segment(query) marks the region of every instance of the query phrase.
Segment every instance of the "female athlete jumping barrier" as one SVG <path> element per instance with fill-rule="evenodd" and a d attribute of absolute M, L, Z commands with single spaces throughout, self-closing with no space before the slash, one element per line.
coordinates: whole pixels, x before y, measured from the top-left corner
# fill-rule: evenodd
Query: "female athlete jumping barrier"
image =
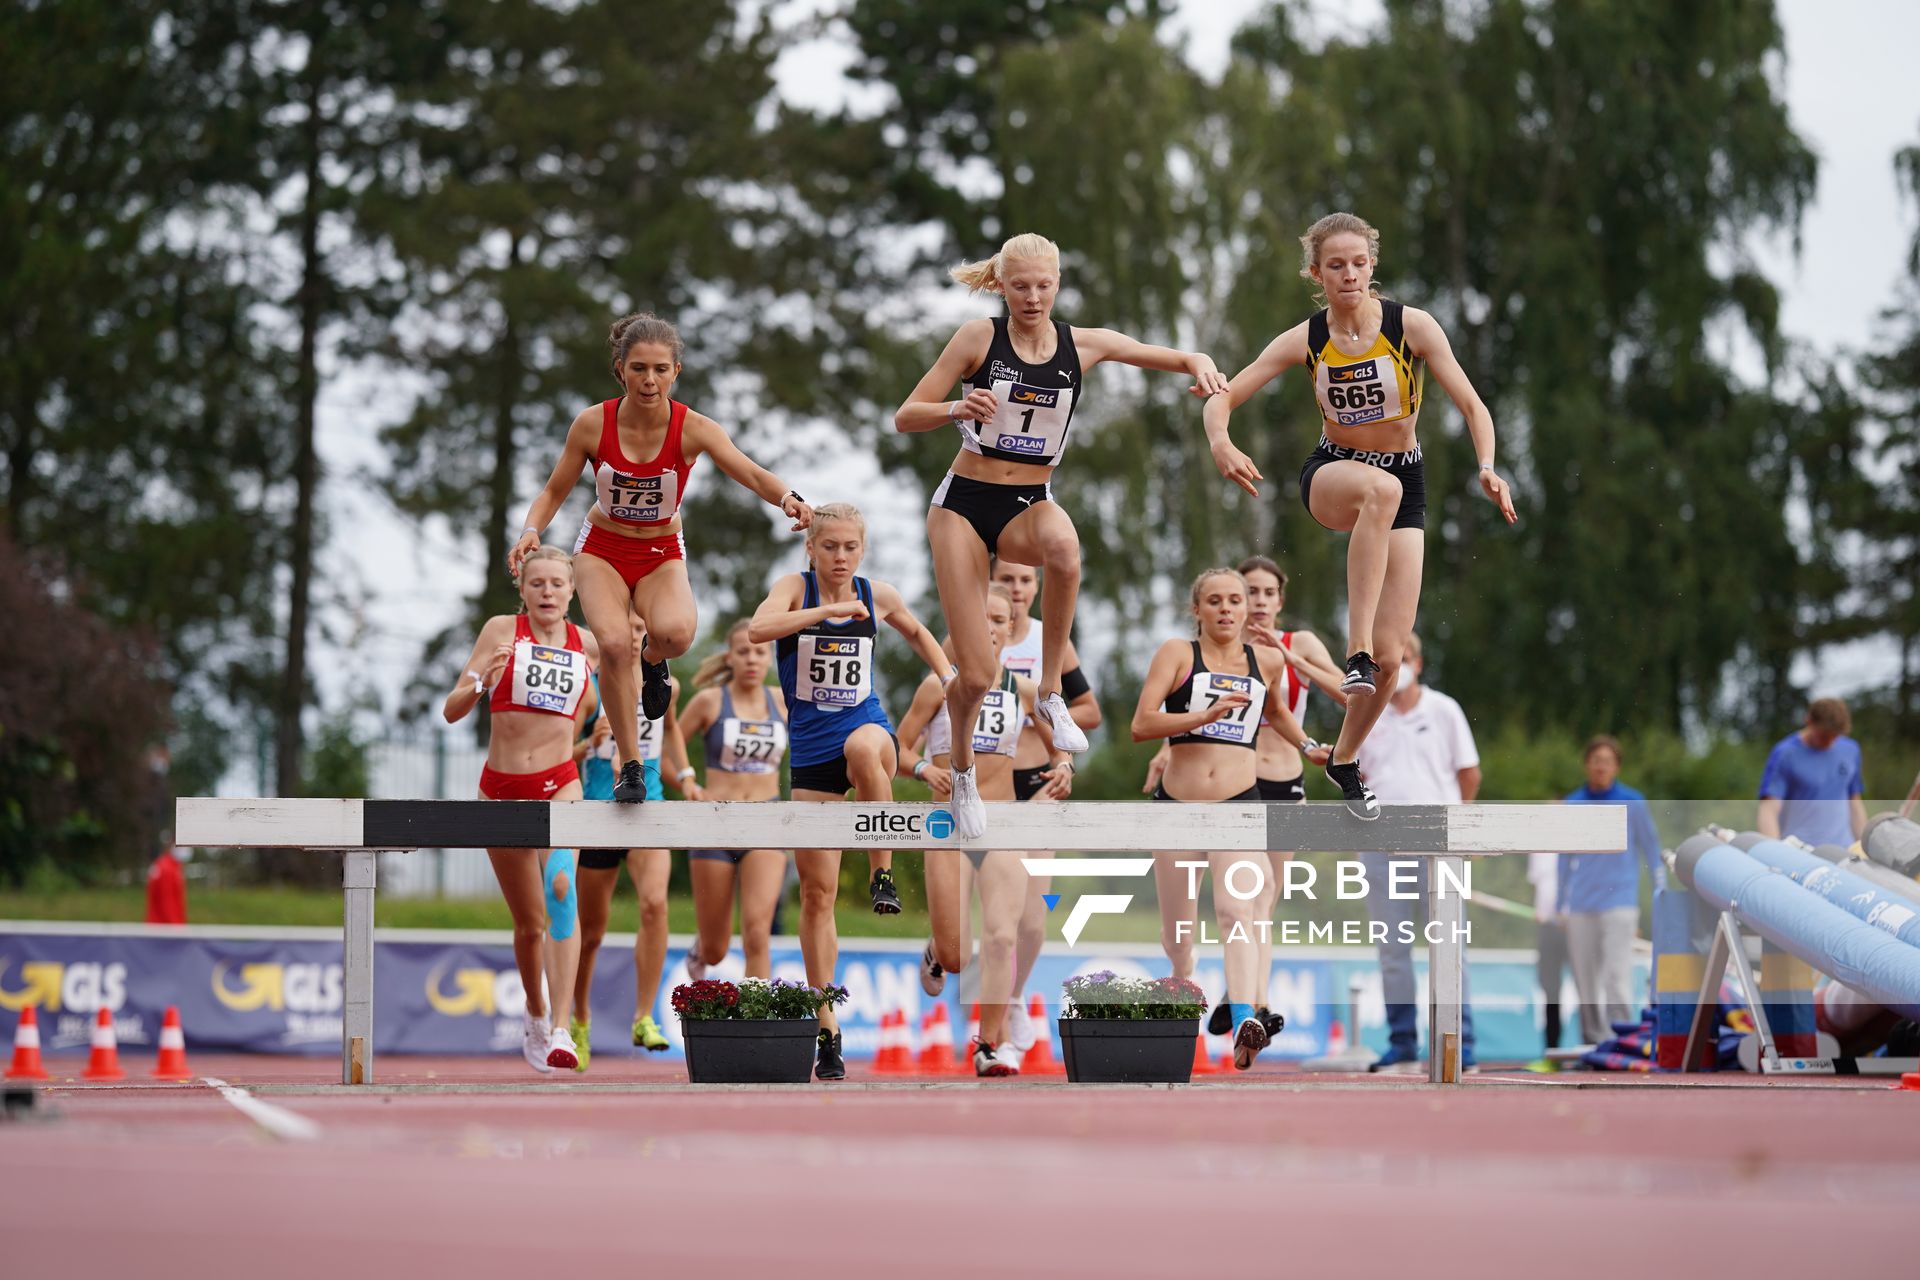
<path fill-rule="evenodd" d="M 923 859 L 931 935 L 921 962 L 922 987 L 930 997 L 941 994 L 947 974 L 964 969 L 971 946 L 969 922 L 971 893 L 963 873 L 970 862 L 982 902 L 980 1030 L 972 1049 L 973 1065 L 979 1078 L 1017 1075 L 1025 1047 L 1014 1041 L 1009 1015 L 1015 1004 L 1016 945 L 1029 892 L 1029 879 L 1017 851 L 928 850 Z M 1022 727 L 1038 696 L 1035 682 L 1000 666 L 995 686 L 983 700 L 969 736 L 981 762 L 978 782 L 984 800 L 1015 801 L 1015 758 Z M 901 754 L 916 779 L 949 770 L 953 736 L 941 682 L 929 675 L 921 684 L 901 725 Z M 995 582 L 986 601 L 990 646 L 998 658 L 1011 630 L 1014 607 L 1010 591 Z M 1065 798 L 1072 783 L 1072 755 L 1053 747 L 1044 783 Z M 925 758 L 918 758 L 914 746 L 924 745 Z"/>
<path fill-rule="evenodd" d="M 944 680 L 951 679 L 951 665 L 936 641 L 891 585 L 856 576 L 867 543 L 864 517 L 851 504 L 833 503 L 814 509 L 806 543 L 810 569 L 778 579 L 751 619 L 748 635 L 753 644 L 774 641 L 791 738 L 790 796 L 793 801 L 840 802 L 852 791 L 860 801 L 891 801 L 898 749 L 885 711 L 872 685 L 877 624 L 883 620 L 905 638 L 919 657 Z M 800 941 L 809 984 L 824 988 L 836 976 L 838 944 L 834 912 L 842 851 L 837 849 L 796 849 L 801 895 Z M 832 1005 L 822 1006 L 815 1075 L 822 1080 L 845 1078 L 842 1040 Z"/>
<path fill-rule="evenodd" d="M 780 798 L 780 771 L 789 746 L 785 713 L 763 680 L 773 664 L 772 645 L 749 638 L 750 622 L 742 619 L 728 628 L 723 649 L 704 660 L 692 679 L 696 691 L 679 715 L 686 736 L 705 739 L 706 798 L 722 801 L 771 801 Z M 698 934 L 687 956 L 688 979 L 699 982 L 730 950 L 736 885 L 739 892 L 741 937 L 747 977 L 771 978 L 769 937 L 788 863 L 785 849 L 690 849 L 689 865 Z"/>
<path fill-rule="evenodd" d="M 1051 499 L 1050 480 L 1066 448 L 1085 372 L 1106 360 L 1193 376 L 1193 394 L 1212 397 L 1227 383 L 1208 356 L 1145 344 L 1112 330 L 1077 328 L 1051 318 L 1060 279 L 1059 248 L 1044 236 L 1014 235 L 993 257 L 956 268 L 951 274 L 971 290 L 1001 294 L 1008 314 L 964 323 L 895 415 L 899 432 L 923 432 L 953 424 L 961 431 L 961 450 L 932 499 L 927 525 L 940 599 L 955 645 L 959 675 L 948 691 L 949 714 L 956 725 L 971 724 L 995 674 L 981 604 L 989 579 L 989 557 L 998 554 L 1045 569 L 1042 610 L 1045 632 L 1035 718 L 1046 726 L 1055 747 L 1077 754 L 1089 746 L 1062 698 L 1062 676 L 1080 579 L 1080 548 L 1071 518 Z M 952 804 L 957 836 L 974 843 L 985 835 L 985 813 L 977 788 L 971 744 L 963 734 L 953 745 Z M 942 399 L 958 383 L 961 399 Z"/>
<path fill-rule="evenodd" d="M 514 571 L 574 487 L 583 467 L 592 466 L 597 495 L 574 544 L 582 607 L 590 629 L 606 639 L 604 700 L 612 708 L 611 727 L 621 765 L 613 799 L 628 803 L 642 802 L 647 794 L 639 757 L 637 705 L 650 720 L 662 717 L 670 700 L 668 660 L 685 652 L 695 636 L 698 615 L 686 572 L 680 507 L 692 467 L 702 454 L 710 455 L 723 473 L 790 517 L 795 531 L 808 527 L 812 509 L 781 480 L 742 453 L 719 424 L 669 397 L 682 369 L 683 344 L 675 327 L 647 313 L 617 320 L 610 334 L 614 375 L 624 395 L 582 412 L 571 425 L 561 454 L 546 485 L 531 505 L 524 527 L 507 560 Z M 626 615 L 637 612 L 647 632 L 644 652 L 632 652 Z M 641 675 L 637 699 L 631 672 L 637 659 Z"/>
<path fill-rule="evenodd" d="M 491 617 L 482 627 L 460 680 L 445 701 L 443 713 L 449 724 L 462 720 L 487 697 L 490 711 L 488 756 L 479 781 L 479 796 L 493 799 L 575 800 L 582 792 L 572 753 L 574 718 L 589 687 L 590 674 L 601 653 L 595 639 L 566 618 L 575 588 L 569 554 L 556 547 L 536 547 L 520 562 L 519 587 L 524 613 Z M 568 1028 L 574 974 L 565 970 L 565 957 L 548 936 L 547 890 L 543 867 L 549 849 L 490 848 L 486 851 L 512 917 L 514 959 L 526 996 L 522 1053 L 537 1072 L 575 1068 L 578 1059 Z"/>
<path fill-rule="evenodd" d="M 1158 801 L 1258 803 L 1255 743 L 1263 720 L 1303 754 L 1324 756 L 1325 748 L 1311 743 L 1274 689 L 1285 679 L 1285 661 L 1276 649 L 1257 649 L 1244 638 L 1247 610 L 1245 582 L 1236 570 L 1212 569 L 1197 577 L 1190 592 L 1197 638 L 1164 642 L 1150 663 L 1132 723 L 1134 741 L 1167 737 L 1173 750 L 1170 764 L 1153 798 Z M 1221 934 L 1236 1067 L 1245 1070 L 1271 1037 L 1259 1011 L 1266 981 L 1259 968 L 1258 926 L 1253 903 L 1229 893 L 1228 872 L 1235 862 L 1252 862 L 1272 881 L 1273 867 L 1264 854 L 1225 852 L 1207 855 L 1214 882 L 1214 914 Z M 1188 870 L 1175 866 L 1176 854 L 1155 855 L 1156 887 L 1162 910 L 1163 943 L 1177 976 L 1192 977 L 1195 929 L 1175 927 L 1197 916 L 1197 904 L 1188 889 Z"/>
<path fill-rule="evenodd" d="M 1423 567 L 1426 501 L 1423 458 L 1415 433 L 1421 402 L 1423 363 L 1463 414 L 1478 457 L 1480 487 L 1510 525 L 1517 519 L 1509 486 L 1494 470 L 1495 435 L 1492 417 L 1452 353 L 1446 335 L 1431 315 L 1379 296 L 1372 286 L 1379 250 L 1379 232 L 1354 214 L 1336 212 L 1317 221 L 1303 237 L 1303 275 L 1321 288 L 1322 310 L 1274 339 L 1257 359 L 1234 377 L 1227 395 L 1208 402 L 1202 419 L 1220 473 L 1257 496 L 1260 471 L 1228 436 L 1229 414 L 1288 367 L 1308 367 L 1322 419 L 1322 437 L 1299 475 L 1302 500 L 1324 528 L 1352 534 L 1347 557 L 1349 635 L 1343 687 L 1349 696 L 1347 713 L 1326 770 L 1355 817 L 1377 820 L 1380 808 L 1355 762 L 1359 747 L 1387 705 L 1417 610 Z"/>
<path fill-rule="evenodd" d="M 668 892 L 672 855 L 667 848 L 582 849 L 577 877 L 582 944 L 575 991 L 578 1022 L 574 1040 L 582 1047 L 582 1071 L 590 1054 L 590 993 L 598 955 L 607 931 L 621 867 L 625 866 L 635 891 L 638 913 L 634 948 L 635 1006 L 630 1043 L 651 1052 L 665 1052 L 671 1045 L 652 1013 L 657 1000 L 668 945 Z M 688 799 L 705 799 L 688 761 L 672 698 L 661 717 L 637 716 L 637 743 L 647 801 L 664 799 L 663 779 Z M 588 738 L 584 799 L 612 798 L 612 720 L 605 699 Z M 638 616 L 630 615 L 631 652 L 639 653 L 645 639 Z"/>

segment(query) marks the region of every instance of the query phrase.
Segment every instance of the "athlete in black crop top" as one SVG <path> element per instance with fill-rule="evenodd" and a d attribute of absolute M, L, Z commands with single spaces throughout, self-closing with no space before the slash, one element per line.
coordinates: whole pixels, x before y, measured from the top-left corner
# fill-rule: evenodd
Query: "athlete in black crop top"
<path fill-rule="evenodd" d="M 1278 650 L 1254 647 L 1244 638 L 1248 611 L 1245 581 L 1236 570 L 1215 568 L 1197 577 L 1190 597 L 1199 635 L 1191 640 L 1168 640 L 1156 652 L 1144 681 L 1132 723 L 1133 740 L 1171 739 L 1171 760 L 1155 800 L 1258 804 L 1256 738 L 1263 721 L 1305 752 L 1308 738 L 1274 689 L 1284 687 L 1285 660 Z M 1265 853 L 1220 852 L 1207 857 L 1214 877 L 1214 910 L 1224 952 L 1229 1001 L 1235 1012 L 1235 1065 L 1244 1070 L 1271 1036 L 1257 1009 L 1263 1005 L 1268 976 L 1260 971 L 1259 933 L 1271 930 L 1271 919 L 1255 919 L 1252 902 L 1227 891 L 1235 863 L 1250 863 L 1265 880 L 1275 873 Z M 1192 977 L 1199 905 L 1185 868 L 1175 866 L 1176 854 L 1155 854 L 1156 889 L 1162 912 L 1162 942 L 1177 977 Z M 1257 888 L 1242 871 L 1236 887 L 1243 892 Z"/>
<path fill-rule="evenodd" d="M 966 322 L 896 413 L 897 430 L 920 433 L 955 424 L 961 433 L 961 449 L 928 514 L 928 533 L 943 610 L 951 628 L 959 675 L 947 692 L 951 723 L 970 725 L 995 673 L 982 606 L 988 583 L 988 556 L 995 553 L 1045 569 L 1042 608 L 1044 640 L 1035 717 L 1059 749 L 1078 754 L 1089 746 L 1061 697 L 1063 663 L 1080 579 L 1080 549 L 1072 521 L 1051 498 L 1049 480 L 1066 446 L 1085 371 L 1107 360 L 1193 376 L 1192 392 L 1203 397 L 1224 391 L 1226 382 L 1208 356 L 1145 344 L 1111 330 L 1076 328 L 1051 318 L 1060 279 L 1058 247 L 1043 237 L 1029 233 L 1009 239 L 992 258 L 954 270 L 956 280 L 1003 296 L 1006 316 Z M 963 734 L 953 750 L 953 809 L 958 839 L 974 843 L 985 835 L 985 813 L 973 774 L 973 747 Z M 945 399 L 956 383 L 964 388 L 959 400 Z"/>

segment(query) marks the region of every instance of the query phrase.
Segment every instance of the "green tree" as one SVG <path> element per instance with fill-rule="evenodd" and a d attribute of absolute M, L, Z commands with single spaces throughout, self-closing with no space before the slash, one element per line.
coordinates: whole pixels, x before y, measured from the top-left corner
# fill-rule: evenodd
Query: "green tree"
<path fill-rule="evenodd" d="M 87 604 L 112 624 L 154 635 L 183 706 L 216 713 L 230 725 L 264 700 L 272 667 L 273 589 L 287 458 L 271 364 L 253 314 L 257 302 L 236 193 L 246 177 L 252 140 L 244 14 L 231 4 L 75 1 L 56 5 L 13 5 L 0 12 L 0 119 L 5 121 L 8 163 L 0 177 L 0 518 L 21 544 L 57 551 L 86 589 Z"/>

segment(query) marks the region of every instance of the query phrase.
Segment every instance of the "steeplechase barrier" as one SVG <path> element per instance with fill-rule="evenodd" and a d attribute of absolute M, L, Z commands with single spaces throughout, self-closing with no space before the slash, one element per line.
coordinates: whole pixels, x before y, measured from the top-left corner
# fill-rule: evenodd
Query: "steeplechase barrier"
<path fill-rule="evenodd" d="M 293 848 L 342 854 L 344 895 L 342 1078 L 347 1085 L 373 1082 L 373 901 L 378 853 L 437 848 L 879 848 L 901 851 L 958 850 L 949 810 L 929 803 L 671 802 L 630 806 L 601 801 L 542 801 L 181 798 L 177 803 L 175 839 L 189 847 Z M 1455 1084 L 1460 1080 L 1463 897 L 1446 889 L 1465 882 L 1464 858 L 1518 852 L 1622 853 L 1627 847 L 1627 810 L 1622 806 L 1511 805 L 1385 806 L 1377 822 L 1360 822 L 1338 805 L 1172 805 L 1161 803 L 1081 802 L 1057 805 L 988 804 L 989 847 L 1016 852 L 1195 853 L 1283 850 L 1372 851 L 1438 860 L 1429 882 L 1429 913 L 1439 939 L 1429 950 L 1430 1081 Z"/>

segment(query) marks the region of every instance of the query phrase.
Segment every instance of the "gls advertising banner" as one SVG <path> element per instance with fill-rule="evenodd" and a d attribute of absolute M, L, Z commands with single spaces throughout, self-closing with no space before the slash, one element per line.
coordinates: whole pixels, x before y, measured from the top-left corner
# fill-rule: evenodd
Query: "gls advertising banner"
<path fill-rule="evenodd" d="M 323 1055 L 339 1052 L 342 1012 L 341 943 L 329 930 L 246 930 L 229 937 L 216 927 L 173 930 L 142 926 L 42 925 L 0 922 L 0 1049 L 9 1044 L 22 1006 L 38 1006 L 44 1047 L 52 1053 L 85 1051 L 96 1010 L 110 1009 L 122 1047 L 154 1046 L 165 1006 L 178 1004 L 190 1048 Z M 525 997 L 505 935 L 383 931 L 376 943 L 375 1044 L 380 1053 L 461 1054 L 518 1053 Z M 1361 985 L 1361 1039 L 1378 1048 L 1386 1042 L 1377 968 L 1371 948 L 1277 947 L 1268 1001 L 1288 1022 L 1271 1052 L 1290 1058 L 1327 1053 L 1332 1023 L 1345 1020 L 1350 981 Z M 903 1010 L 915 1027 L 930 1004 L 918 986 L 919 943 L 845 939 L 838 978 L 851 992 L 842 1019 L 849 1057 L 872 1055 L 882 1014 Z M 1531 952 L 1469 951 L 1475 1024 L 1481 1060 L 1537 1057 L 1540 1044 Z M 634 994 L 630 935 L 609 935 L 599 955 L 592 995 L 595 1052 L 629 1053 Z M 1167 964 L 1157 947 L 1089 944 L 1076 951 L 1048 950 L 1028 986 L 1056 1010 L 1063 980 L 1102 968 L 1146 977 L 1165 973 Z M 670 1013 L 670 988 L 684 979 L 685 941 L 674 939 L 654 1014 L 678 1051 L 678 1022 Z M 949 983 L 947 998 L 957 1035 L 964 1035 L 966 1003 L 975 999 L 973 967 Z M 777 936 L 772 952 L 775 977 L 804 978 L 796 940 Z M 1213 1001 L 1223 989 L 1217 954 L 1204 953 L 1196 978 Z M 737 979 L 741 962 L 737 951 L 712 975 Z"/>

